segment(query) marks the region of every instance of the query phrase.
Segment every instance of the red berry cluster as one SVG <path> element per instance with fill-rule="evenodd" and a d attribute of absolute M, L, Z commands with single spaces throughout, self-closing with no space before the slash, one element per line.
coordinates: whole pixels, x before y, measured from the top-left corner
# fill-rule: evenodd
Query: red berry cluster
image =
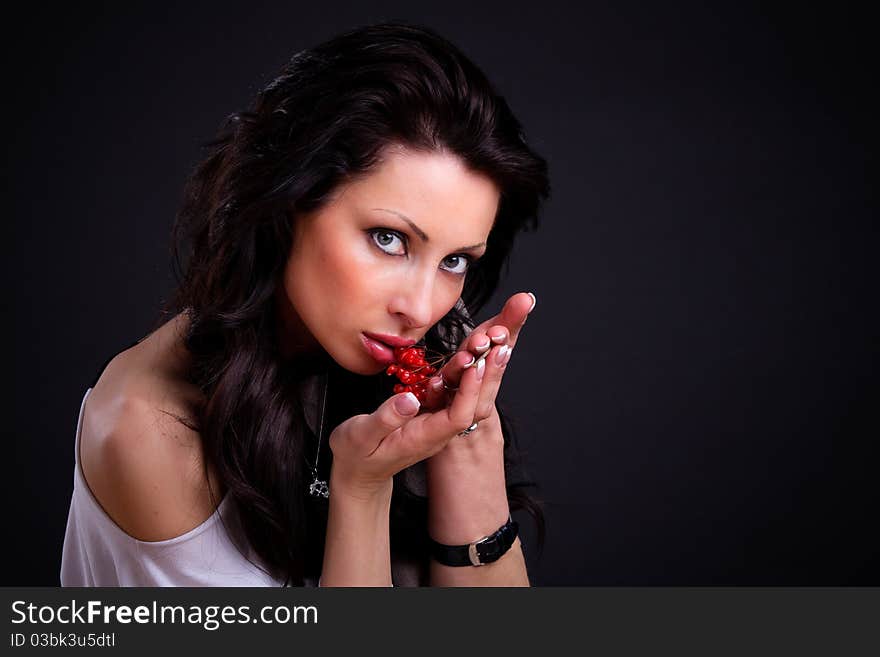
<path fill-rule="evenodd" d="M 425 348 L 412 346 L 414 347 L 398 347 L 394 350 L 396 362 L 387 366 L 386 373 L 390 376 L 396 375 L 400 382 L 393 387 L 395 394 L 408 392 L 412 392 L 420 402 L 424 402 L 426 396 L 428 379 L 438 370 L 425 360 Z"/>

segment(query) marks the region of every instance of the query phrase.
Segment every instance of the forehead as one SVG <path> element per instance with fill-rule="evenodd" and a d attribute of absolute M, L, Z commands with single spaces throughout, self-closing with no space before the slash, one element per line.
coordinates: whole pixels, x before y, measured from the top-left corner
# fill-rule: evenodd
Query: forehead
<path fill-rule="evenodd" d="M 492 228 L 501 192 L 488 176 L 470 170 L 458 156 L 443 151 L 421 152 L 398 147 L 386 151 L 380 164 L 370 173 L 347 186 L 340 201 L 350 203 L 366 213 L 378 208 L 393 210 L 409 217 L 433 239 L 459 241 L 463 235 L 474 237 L 476 242 L 484 239 Z"/>

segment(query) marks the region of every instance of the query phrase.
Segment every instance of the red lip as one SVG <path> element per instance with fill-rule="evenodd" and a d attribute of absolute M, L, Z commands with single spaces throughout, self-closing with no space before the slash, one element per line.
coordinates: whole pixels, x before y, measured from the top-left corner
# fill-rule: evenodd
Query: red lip
<path fill-rule="evenodd" d="M 395 361 L 395 354 L 393 348 L 382 342 L 363 334 L 362 337 L 362 342 L 365 349 L 377 362 L 387 366 Z"/>
<path fill-rule="evenodd" d="M 392 347 L 408 347 L 415 344 L 417 340 L 400 338 L 396 336 L 364 332 L 364 335 L 372 339 L 386 344 Z"/>

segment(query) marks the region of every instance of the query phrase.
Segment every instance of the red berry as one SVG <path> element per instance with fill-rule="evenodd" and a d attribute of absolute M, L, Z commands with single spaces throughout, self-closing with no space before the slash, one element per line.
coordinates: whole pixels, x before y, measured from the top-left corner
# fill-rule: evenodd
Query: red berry
<path fill-rule="evenodd" d="M 390 376 L 396 376 L 399 382 L 394 385 L 394 393 L 411 392 L 422 402 L 426 400 L 428 392 L 427 387 L 429 377 L 437 372 L 437 368 L 427 362 L 425 358 L 426 352 L 424 347 L 410 346 L 412 347 L 394 347 L 395 362 L 388 365 L 385 373 Z"/>

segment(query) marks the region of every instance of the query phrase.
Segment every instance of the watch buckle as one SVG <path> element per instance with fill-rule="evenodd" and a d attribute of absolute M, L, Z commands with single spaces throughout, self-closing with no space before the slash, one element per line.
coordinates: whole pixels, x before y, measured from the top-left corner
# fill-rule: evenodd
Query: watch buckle
<path fill-rule="evenodd" d="M 484 565 L 481 561 L 476 547 L 478 543 L 473 543 L 468 545 L 468 554 L 470 561 L 473 566 L 480 566 Z"/>

